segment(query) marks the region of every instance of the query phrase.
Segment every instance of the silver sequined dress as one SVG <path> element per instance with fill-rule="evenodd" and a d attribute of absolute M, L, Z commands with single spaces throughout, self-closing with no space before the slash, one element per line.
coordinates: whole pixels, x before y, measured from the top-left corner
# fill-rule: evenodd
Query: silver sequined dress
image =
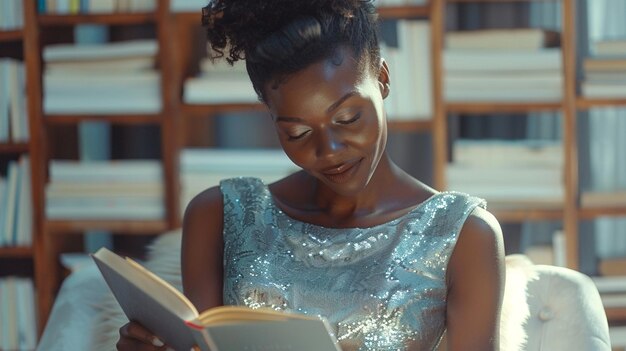
<path fill-rule="evenodd" d="M 341 229 L 324 227 L 299 221 L 289 217 L 275 205 L 268 188 L 261 180 L 254 178 L 235 178 L 222 181 L 220 185 L 224 202 L 224 305 L 246 305 L 254 308 L 267 307 L 325 317 L 335 329 L 336 336 L 345 350 L 433 350 L 437 345 L 445 329 L 446 307 L 446 268 L 459 233 L 468 215 L 478 206 L 485 207 L 483 200 L 460 193 L 444 192 L 436 194 L 400 218 L 373 227 Z"/>

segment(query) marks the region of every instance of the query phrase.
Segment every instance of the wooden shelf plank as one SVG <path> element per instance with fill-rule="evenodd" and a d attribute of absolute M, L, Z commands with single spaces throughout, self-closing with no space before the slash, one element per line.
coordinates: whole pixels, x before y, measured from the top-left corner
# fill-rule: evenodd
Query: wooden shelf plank
<path fill-rule="evenodd" d="M 453 102 L 445 103 L 445 109 L 447 113 L 470 114 L 508 113 L 526 113 L 542 111 L 559 111 L 562 107 L 562 103 L 560 101 L 556 102 L 517 103 L 495 102 Z"/>
<path fill-rule="evenodd" d="M 0 154 L 16 154 L 27 153 L 29 150 L 29 145 L 26 143 L 0 143 Z"/>
<path fill-rule="evenodd" d="M 429 17 L 431 10 L 429 5 L 407 5 L 403 6 L 391 6 L 379 7 L 377 10 L 381 19 L 397 19 L 408 18 Z M 176 21 L 187 23 L 197 23 L 198 26 L 201 26 L 201 20 L 202 16 L 200 10 L 197 12 L 178 12 L 173 15 Z"/>
<path fill-rule="evenodd" d="M 404 6 L 391 6 L 379 7 L 377 10 L 381 19 L 397 19 L 410 18 L 425 17 L 429 17 L 431 11 L 429 5 L 406 5 Z"/>
<path fill-rule="evenodd" d="M 23 31 L 21 30 L 11 30 L 9 31 L 0 31 L 0 42 L 21 41 L 23 38 Z"/>
<path fill-rule="evenodd" d="M 512 3 L 519 2 L 523 3 L 526 2 L 560 2 L 564 0 L 444 0 L 450 3 L 497 3 L 508 2 Z"/>
<path fill-rule="evenodd" d="M 92 121 L 107 122 L 117 124 L 157 124 L 162 122 L 162 116 L 159 114 L 124 114 L 102 115 L 93 114 L 87 115 L 59 115 L 52 114 L 44 116 L 44 123 L 51 125 L 58 124 L 73 124 L 88 121 Z"/>
<path fill-rule="evenodd" d="M 221 113 L 225 113 L 243 111 L 266 111 L 266 107 L 260 103 L 233 103 L 229 104 L 185 104 L 181 105 L 181 113 L 192 116 L 205 116 L 217 114 Z"/>
<path fill-rule="evenodd" d="M 563 210 L 550 208 L 542 209 L 538 208 L 518 209 L 509 209 L 497 208 L 497 206 L 489 206 L 489 209 L 500 222 L 513 223 L 517 223 L 527 221 L 559 220 L 563 220 Z"/>
<path fill-rule="evenodd" d="M 46 220 L 44 224 L 46 233 L 78 233 L 93 230 L 100 230 L 133 234 L 159 234 L 168 230 L 168 223 L 164 220 L 148 220 L 144 221 L 138 220 Z"/>
<path fill-rule="evenodd" d="M 407 132 L 428 132 L 432 130 L 433 125 L 432 120 L 398 120 L 388 119 L 388 127 L 390 131 Z"/>
<path fill-rule="evenodd" d="M 626 206 L 608 206 L 604 207 L 584 208 L 579 209 L 579 218 L 585 220 L 591 220 L 595 219 L 599 217 L 626 217 Z"/>
<path fill-rule="evenodd" d="M 69 15 L 43 14 L 38 15 L 38 23 L 42 26 L 64 26 L 82 24 L 94 24 L 117 25 L 126 25 L 152 23 L 156 22 L 156 14 L 153 12 L 148 12 L 144 13 L 117 13 L 95 14 L 73 14 Z"/>
<path fill-rule="evenodd" d="M 623 321 L 621 322 L 626 321 L 626 307 L 608 307 L 610 308 L 605 308 L 605 310 L 607 317 L 608 321 L 612 322 Z"/>
<path fill-rule="evenodd" d="M 33 251 L 32 247 L 0 247 L 0 257 L 5 258 L 29 258 L 33 256 Z"/>
<path fill-rule="evenodd" d="M 578 98 L 576 101 L 576 107 L 582 110 L 601 107 L 609 107 L 622 106 L 626 106 L 626 98 L 620 99 L 601 99 L 593 98 L 595 99 L 587 98 Z"/>

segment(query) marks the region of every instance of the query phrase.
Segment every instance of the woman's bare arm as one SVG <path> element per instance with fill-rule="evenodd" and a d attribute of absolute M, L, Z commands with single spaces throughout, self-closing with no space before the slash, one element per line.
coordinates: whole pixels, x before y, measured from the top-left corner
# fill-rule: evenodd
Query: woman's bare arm
<path fill-rule="evenodd" d="M 503 297 L 505 276 L 504 265 L 504 251 L 502 234 L 499 224 L 493 215 L 485 210 L 477 208 L 470 216 L 463 227 L 448 266 L 447 341 L 448 349 L 452 351 L 466 350 L 471 351 L 481 350 L 482 351 L 499 350 L 499 329 L 500 311 Z"/>
<path fill-rule="evenodd" d="M 218 187 L 213 187 L 197 195 L 190 203 L 185 212 L 183 223 L 183 233 L 181 259 L 183 287 L 184 293 L 197 308 L 201 312 L 211 307 L 222 305 L 223 269 L 223 240 L 222 236 L 223 220 L 223 201 L 221 192 Z"/>

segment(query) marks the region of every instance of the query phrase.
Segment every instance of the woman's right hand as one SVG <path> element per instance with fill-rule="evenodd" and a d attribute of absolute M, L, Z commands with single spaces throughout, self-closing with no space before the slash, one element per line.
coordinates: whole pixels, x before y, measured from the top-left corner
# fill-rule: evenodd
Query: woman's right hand
<path fill-rule="evenodd" d="M 169 351 L 174 349 L 167 345 L 159 338 L 153 334 L 139 323 L 131 321 L 120 328 L 119 332 L 120 334 L 120 338 L 116 346 L 118 351 L 128 351 L 132 350 L 143 351 Z"/>

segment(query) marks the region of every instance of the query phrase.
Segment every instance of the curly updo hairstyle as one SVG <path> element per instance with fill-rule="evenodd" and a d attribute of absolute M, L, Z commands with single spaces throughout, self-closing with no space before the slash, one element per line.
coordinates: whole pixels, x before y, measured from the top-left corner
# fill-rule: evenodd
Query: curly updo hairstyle
<path fill-rule="evenodd" d="M 370 68 L 374 73 L 378 74 L 380 55 L 377 32 L 377 15 L 373 0 L 212 0 L 203 10 L 203 23 L 207 28 L 208 41 L 213 51 L 212 59 L 223 57 L 231 64 L 239 60 L 245 60 L 248 74 L 259 98 L 265 102 L 263 89 L 269 82 L 274 89 L 287 76 L 323 59 L 333 57 L 339 47 L 344 46 L 351 49 L 360 69 Z"/>

